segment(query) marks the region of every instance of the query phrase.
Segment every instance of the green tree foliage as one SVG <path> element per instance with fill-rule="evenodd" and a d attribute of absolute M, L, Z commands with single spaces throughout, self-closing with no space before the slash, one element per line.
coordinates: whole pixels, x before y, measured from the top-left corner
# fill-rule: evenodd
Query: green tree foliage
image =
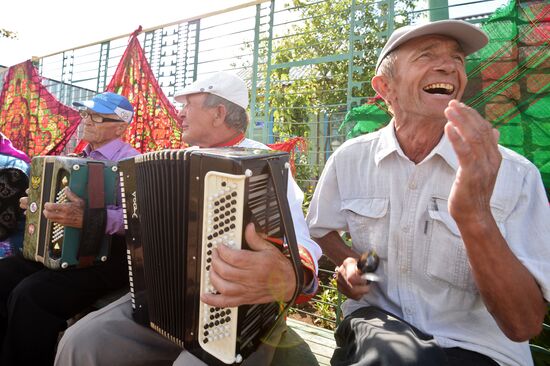
<path fill-rule="evenodd" d="M 275 24 L 280 24 L 277 16 L 288 18 L 284 34 L 275 34 L 272 47 L 269 97 L 268 102 L 275 140 L 281 140 L 293 136 L 304 136 L 310 143 L 310 150 L 306 160 L 303 156 L 297 165 L 297 180 L 306 192 L 310 187 L 311 179 L 315 180 L 325 161 L 327 151 L 331 150 L 331 137 L 337 134 L 337 129 L 349 107 L 375 94 L 370 85 L 378 52 L 385 41 L 384 33 L 391 27 L 396 27 L 410 22 L 414 4 L 413 0 L 394 0 L 391 14 L 387 2 L 377 2 L 365 0 L 337 0 L 329 1 L 293 0 L 287 7 L 287 14 L 275 13 Z"/>
<path fill-rule="evenodd" d="M 292 26 L 287 35 L 274 41 L 272 62 L 277 65 L 291 62 L 312 60 L 305 65 L 277 68 L 272 76 L 272 83 L 269 102 L 274 114 L 276 132 L 282 136 L 289 135 L 308 136 L 307 120 L 320 112 L 347 112 L 348 82 L 358 82 L 359 87 L 352 91 L 353 97 L 365 97 L 375 95 L 370 86 L 370 80 L 374 73 L 373 66 L 376 62 L 377 50 L 381 48 L 385 39 L 379 35 L 387 30 L 389 17 L 388 4 L 369 1 L 338 0 L 334 1 L 314 1 L 294 0 L 292 4 L 293 11 L 299 14 L 301 21 Z M 413 7 L 413 1 L 395 1 L 395 14 L 391 19 L 395 26 L 410 22 L 409 14 Z M 343 55 L 347 55 L 342 61 L 336 58 Z M 325 62 L 320 62 L 319 58 L 325 58 Z"/>

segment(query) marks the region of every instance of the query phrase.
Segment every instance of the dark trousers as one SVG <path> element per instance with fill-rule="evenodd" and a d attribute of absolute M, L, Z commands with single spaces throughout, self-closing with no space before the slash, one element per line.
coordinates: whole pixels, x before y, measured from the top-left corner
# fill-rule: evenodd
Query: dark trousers
<path fill-rule="evenodd" d="M 111 255 L 106 263 L 82 269 L 52 270 L 46 268 L 40 263 L 27 260 L 20 254 L 0 260 L 0 338 L 1 346 L 0 362 L 1 366 L 46 365 L 53 365 L 57 340 L 60 332 L 66 329 L 66 321 L 84 310 L 108 292 L 128 285 L 128 274 L 124 241 L 123 237 L 113 236 Z"/>
<path fill-rule="evenodd" d="M 376 307 L 365 307 L 357 310 L 345 318 L 336 331 L 335 336 L 337 346 L 331 360 L 331 365 L 336 366 L 350 365 L 365 366 L 399 366 L 403 365 L 440 366 L 499 366 L 496 362 L 487 356 L 471 351 L 459 348 L 442 348 L 437 345 L 432 336 L 428 335 L 401 319 Z"/>

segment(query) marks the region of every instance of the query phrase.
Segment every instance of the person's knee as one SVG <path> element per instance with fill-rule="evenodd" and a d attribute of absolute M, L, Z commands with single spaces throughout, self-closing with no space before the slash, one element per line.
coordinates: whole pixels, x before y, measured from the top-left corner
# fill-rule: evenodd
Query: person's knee
<path fill-rule="evenodd" d="M 92 339 L 91 334 L 89 329 L 85 327 L 81 328 L 74 325 L 66 329 L 58 343 L 55 360 L 55 365 L 74 365 L 83 364 L 82 360 L 86 358 L 91 349 L 90 339 Z M 82 347 L 83 344 L 87 346 Z"/>
<path fill-rule="evenodd" d="M 86 322 L 85 318 L 82 319 L 85 321 L 78 321 L 73 325 L 69 327 L 64 331 L 63 335 L 59 341 L 57 350 L 58 356 L 74 358 L 76 356 L 85 356 L 86 353 L 100 351 L 95 349 L 94 345 L 94 341 L 101 330 L 101 321 L 97 322 Z M 81 345 L 87 345 L 84 347 Z"/>
<path fill-rule="evenodd" d="M 64 344 L 62 349 L 66 351 L 75 348 L 75 344 L 82 344 L 80 340 L 82 339 L 86 339 L 88 332 L 87 328 L 81 328 L 75 325 L 68 327 L 63 334 L 60 340 L 59 345 Z"/>
<path fill-rule="evenodd" d="M 36 287 L 35 283 L 27 278 L 20 282 L 11 292 L 7 300 L 7 308 L 9 313 L 12 314 L 18 309 L 23 309 L 21 308 L 26 307 L 30 304 L 34 303 L 34 298 L 36 295 Z M 29 316 L 33 316 L 30 313 Z"/>

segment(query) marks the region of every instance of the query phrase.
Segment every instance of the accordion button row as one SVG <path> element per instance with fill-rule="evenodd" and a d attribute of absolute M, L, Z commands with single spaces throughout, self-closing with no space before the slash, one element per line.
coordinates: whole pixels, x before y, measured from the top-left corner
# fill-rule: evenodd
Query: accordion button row
<path fill-rule="evenodd" d="M 217 291 L 210 280 L 210 273 L 213 250 L 221 245 L 237 249 L 241 248 L 243 228 L 244 186 L 246 177 L 211 171 L 204 178 L 204 197 L 205 219 L 203 223 L 203 244 L 201 261 L 202 265 L 201 291 L 216 294 Z M 219 359 L 227 363 L 235 363 L 237 336 L 237 323 L 238 315 L 237 308 L 220 308 L 201 303 L 199 326 L 200 332 L 199 342 L 202 348 Z"/>

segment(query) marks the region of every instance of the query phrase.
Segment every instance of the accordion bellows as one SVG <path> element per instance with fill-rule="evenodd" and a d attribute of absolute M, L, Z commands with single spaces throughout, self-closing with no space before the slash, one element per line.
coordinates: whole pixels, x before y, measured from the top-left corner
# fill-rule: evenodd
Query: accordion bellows
<path fill-rule="evenodd" d="M 26 213 L 26 221 L 23 248 L 23 255 L 28 259 L 43 263 L 47 267 L 51 269 L 62 269 L 80 266 L 79 252 L 81 240 L 81 229 L 64 226 L 46 219 L 43 214 L 44 204 L 48 202 L 62 203 L 67 201 L 65 192 L 67 188 L 88 203 L 90 193 L 88 183 L 90 163 L 102 170 L 103 182 L 102 193 L 104 197 L 104 206 L 114 205 L 116 201 L 117 174 L 117 167 L 115 162 L 68 157 L 50 156 L 41 156 L 32 158 L 31 162 L 29 196 L 29 207 Z M 98 245 L 95 262 L 100 263 L 107 260 L 110 252 L 111 237 L 105 234 Z"/>
<path fill-rule="evenodd" d="M 197 356 L 208 364 L 227 364 L 240 363 L 254 351 L 277 322 L 282 320 L 287 307 L 277 302 L 255 305 L 246 305 L 235 308 L 214 308 L 200 301 L 200 294 L 204 292 L 216 293 L 209 280 L 212 249 L 219 245 L 248 249 L 244 237 L 244 227 L 250 222 L 254 222 L 257 230 L 271 237 L 288 239 L 286 249 L 296 252 L 292 257 L 297 277 L 302 279 L 300 259 L 297 255 L 297 246 L 286 196 L 288 177 L 288 154 L 269 150 L 229 148 L 220 149 L 168 150 L 149 153 L 125 160 L 119 164 L 128 249 L 128 257 L 134 319 L 156 331 Z"/>

